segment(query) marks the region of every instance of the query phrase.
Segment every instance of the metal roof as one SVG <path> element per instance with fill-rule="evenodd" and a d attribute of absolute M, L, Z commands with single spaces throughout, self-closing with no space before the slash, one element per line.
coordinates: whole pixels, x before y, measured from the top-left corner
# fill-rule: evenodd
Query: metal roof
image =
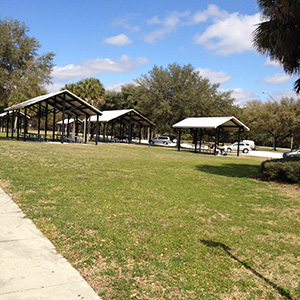
<path fill-rule="evenodd" d="M 100 116 L 99 117 L 99 122 L 109 122 L 116 119 L 120 119 L 124 120 L 129 123 L 131 119 L 131 121 L 136 124 L 139 124 L 147 126 L 151 125 L 155 126 L 155 124 L 135 110 L 133 109 L 128 109 L 124 110 L 114 110 L 102 111 L 102 115 Z M 97 116 L 95 115 L 90 117 L 90 121 L 92 122 L 96 122 L 97 120 Z"/>
<path fill-rule="evenodd" d="M 67 90 L 57 92 L 48 94 L 36 97 L 25 101 L 10 107 L 6 108 L 5 111 L 9 111 L 23 109 L 27 107 L 31 107 L 41 102 L 48 100 L 49 105 L 53 106 L 61 111 L 63 110 L 63 101 L 65 98 L 65 113 L 69 115 L 73 115 L 82 116 L 86 115 L 90 116 L 96 114 L 103 114 L 99 110 L 85 101 L 74 94 Z"/>
<path fill-rule="evenodd" d="M 4 117 L 7 116 L 7 113 L 11 114 L 13 112 L 11 111 L 7 111 L 9 112 L 4 112 L 0 114 L 0 117 Z M 21 112 L 20 111 L 20 115 L 23 117 L 25 117 L 25 114 Z M 31 119 L 30 118 L 27 114 L 26 118 L 27 116 L 27 119 Z"/>
<path fill-rule="evenodd" d="M 174 128 L 194 128 L 211 129 L 215 129 L 221 126 L 223 130 L 230 131 L 236 131 L 240 129 L 238 128 L 249 131 L 250 129 L 236 118 L 232 116 L 233 117 L 195 117 L 187 118 L 177 123 L 172 126 Z"/>

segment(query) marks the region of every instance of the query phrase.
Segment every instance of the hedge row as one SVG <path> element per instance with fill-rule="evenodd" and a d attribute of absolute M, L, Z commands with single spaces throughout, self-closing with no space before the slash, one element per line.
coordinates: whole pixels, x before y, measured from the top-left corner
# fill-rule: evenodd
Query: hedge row
<path fill-rule="evenodd" d="M 276 181 L 290 183 L 300 183 L 300 158 L 283 158 L 281 159 L 270 160 L 264 161 L 261 165 L 261 172 L 264 178 L 272 181 Z"/>

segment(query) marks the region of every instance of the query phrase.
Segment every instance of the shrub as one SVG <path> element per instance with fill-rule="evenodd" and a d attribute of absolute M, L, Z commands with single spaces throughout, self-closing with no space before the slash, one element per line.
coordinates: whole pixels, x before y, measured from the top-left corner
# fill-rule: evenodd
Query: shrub
<path fill-rule="evenodd" d="M 264 178 L 268 179 L 269 180 L 282 182 L 293 183 L 300 183 L 300 159 L 298 158 L 284 158 L 280 159 L 270 160 L 265 161 L 261 164 L 261 168 L 260 170 Z"/>

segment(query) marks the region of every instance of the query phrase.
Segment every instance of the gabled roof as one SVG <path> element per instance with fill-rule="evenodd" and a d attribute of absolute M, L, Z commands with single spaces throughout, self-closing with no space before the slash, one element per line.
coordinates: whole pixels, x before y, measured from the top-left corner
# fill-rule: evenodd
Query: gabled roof
<path fill-rule="evenodd" d="M 123 110 L 114 110 L 102 111 L 102 115 L 99 118 L 99 122 L 109 122 L 113 120 L 120 119 L 121 119 L 129 123 L 131 119 L 131 121 L 136 124 L 139 124 L 147 126 L 151 125 L 155 126 L 155 124 L 135 110 L 133 109 L 127 109 Z M 92 122 L 96 122 L 97 120 L 97 115 L 96 117 L 95 115 L 90 117 L 90 121 Z"/>
<path fill-rule="evenodd" d="M 57 92 L 48 94 L 36 97 L 25 101 L 10 107 L 6 108 L 5 111 L 10 111 L 14 110 L 23 109 L 27 107 L 35 106 L 34 105 L 47 100 L 50 105 L 62 111 L 63 104 L 63 100 L 65 97 L 65 112 L 70 115 L 74 114 L 78 116 L 91 115 L 97 114 L 101 115 L 102 113 L 96 108 L 74 94 L 67 90 Z"/>
<path fill-rule="evenodd" d="M 211 129 L 215 129 L 219 127 L 220 127 L 224 130 L 229 131 L 236 131 L 240 129 L 238 128 L 249 131 L 250 129 L 236 118 L 232 116 L 233 117 L 195 117 L 187 118 L 177 123 L 172 126 L 174 128 L 194 128 Z"/>
<path fill-rule="evenodd" d="M 11 114 L 13 112 L 11 111 L 7 111 L 9 112 L 4 112 L 0 114 L 0 117 L 4 117 L 7 116 L 7 113 Z M 25 117 L 25 114 L 21 112 L 20 111 L 20 115 L 23 117 Z M 26 118 L 27 116 L 27 119 L 31 119 L 30 118 L 27 114 Z"/>

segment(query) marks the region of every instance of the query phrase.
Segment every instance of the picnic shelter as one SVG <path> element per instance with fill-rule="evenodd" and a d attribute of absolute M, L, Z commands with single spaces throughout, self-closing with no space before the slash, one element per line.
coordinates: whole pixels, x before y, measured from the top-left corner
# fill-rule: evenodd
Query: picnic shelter
<path fill-rule="evenodd" d="M 201 154 L 202 148 L 202 140 L 203 134 L 205 130 L 213 130 L 215 133 L 215 145 L 213 150 L 213 154 L 216 155 L 219 144 L 220 133 L 223 131 L 233 131 L 238 132 L 238 143 L 237 156 L 239 156 L 240 148 L 239 150 L 240 139 L 241 133 L 245 131 L 249 131 L 250 129 L 235 117 L 231 116 L 232 117 L 193 117 L 187 118 L 173 125 L 172 127 L 178 129 L 177 135 L 178 133 L 177 143 L 178 151 L 180 151 L 182 129 L 190 129 L 194 131 L 195 141 L 195 152 L 197 152 L 197 145 L 199 139 L 199 151 Z"/>
<path fill-rule="evenodd" d="M 135 132 L 138 137 L 140 144 L 142 139 L 146 134 L 148 140 L 150 140 L 155 124 L 137 111 L 133 109 L 125 109 L 123 110 L 112 110 L 102 111 L 102 115 L 99 117 L 100 127 L 100 132 L 102 132 L 102 141 L 108 142 L 109 141 L 125 141 L 131 143 Z M 93 123 L 97 121 L 97 116 L 90 116 L 90 121 Z"/>
<path fill-rule="evenodd" d="M 62 91 L 39 96 L 12 106 L 5 109 L 6 115 L 6 136 L 9 137 L 9 128 L 10 130 L 11 138 L 23 139 L 24 141 L 29 140 L 45 141 L 76 142 L 76 138 L 78 137 L 78 125 L 80 125 L 80 119 L 85 119 L 87 125 L 87 121 L 92 115 L 96 117 L 96 135 L 98 137 L 99 131 L 99 117 L 103 114 L 99 110 L 74 94 L 67 90 Z M 33 127 L 37 127 L 37 132 L 30 132 L 28 129 L 28 119 L 29 116 L 36 121 Z M 56 119 L 67 120 L 67 122 L 62 122 L 61 127 L 61 132 L 56 131 Z M 87 129 L 85 125 L 83 136 L 83 142 L 87 144 Z M 70 132 L 70 119 L 73 119 L 74 125 L 74 133 Z M 20 122 L 22 114 L 24 117 L 24 121 Z M 98 143 L 98 139 L 96 137 L 96 144 Z"/>

